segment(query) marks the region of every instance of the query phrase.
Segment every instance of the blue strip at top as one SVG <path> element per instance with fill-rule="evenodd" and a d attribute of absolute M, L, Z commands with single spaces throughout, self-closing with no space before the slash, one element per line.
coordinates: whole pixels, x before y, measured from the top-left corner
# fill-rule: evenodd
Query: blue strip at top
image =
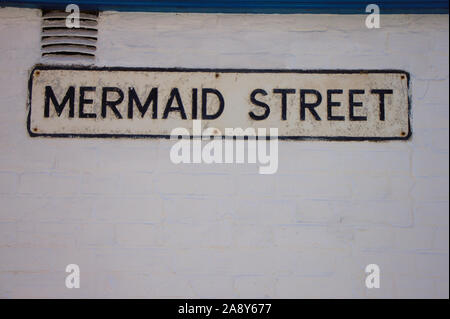
<path fill-rule="evenodd" d="M 14 0 L 0 0 L 2 7 L 8 6 L 49 9 L 62 9 L 68 4 L 73 3 L 79 5 L 81 9 L 105 11 L 105 10 L 128 11 L 171 12 L 225 13 L 280 13 L 284 14 L 305 13 L 354 14 L 366 14 L 365 9 L 368 4 L 373 3 L 379 5 L 381 14 L 449 14 L 449 4 L 447 0 L 348 0 L 341 1 L 333 0 L 284 0 L 280 1 L 266 0 L 155 0 L 134 0 L 130 1 L 122 0 L 29 0 L 22 1 Z"/>

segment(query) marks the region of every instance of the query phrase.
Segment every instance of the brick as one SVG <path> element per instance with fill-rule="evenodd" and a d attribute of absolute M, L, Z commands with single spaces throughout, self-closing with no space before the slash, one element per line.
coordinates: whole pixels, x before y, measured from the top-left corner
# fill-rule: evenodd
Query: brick
<path fill-rule="evenodd" d="M 292 196 L 310 199 L 348 199 L 351 195 L 351 181 L 334 175 L 328 175 L 326 181 L 319 176 L 311 175 L 285 175 L 277 174 L 277 194 L 285 196 Z"/>
<path fill-rule="evenodd" d="M 19 229 L 18 232 L 18 243 L 24 246 L 54 248 L 66 247 L 71 248 L 75 247 L 78 243 L 81 230 L 81 225 L 76 223 L 48 222 L 41 223 L 22 223 L 18 224 Z"/>
<path fill-rule="evenodd" d="M 434 236 L 433 245 L 433 249 L 438 251 L 445 252 L 449 253 L 449 232 L 448 227 L 446 228 L 442 227 L 437 229 L 436 230 Z"/>
<path fill-rule="evenodd" d="M 449 297 L 449 281 L 448 279 L 446 280 L 435 280 L 436 298 L 444 299 L 448 299 Z"/>
<path fill-rule="evenodd" d="M 18 192 L 24 194 L 56 195 L 75 195 L 80 193 L 81 179 L 78 175 L 66 175 L 47 173 L 26 173 L 28 174 L 21 174 L 19 188 Z"/>
<path fill-rule="evenodd" d="M 432 253 L 416 255 L 415 260 L 415 269 L 417 276 L 425 278 L 433 277 L 435 278 L 448 279 L 448 272 L 443 270 L 448 270 L 449 266 L 449 258 L 448 253 L 440 254 Z"/>
<path fill-rule="evenodd" d="M 449 128 L 414 128 L 414 144 L 417 149 L 428 150 L 434 152 L 449 152 L 449 138 L 448 140 L 449 132 Z"/>
<path fill-rule="evenodd" d="M 394 200 L 396 201 L 388 200 L 382 201 L 356 201 L 348 202 L 347 205 L 340 207 L 341 222 L 345 224 L 368 225 L 368 224 L 375 225 L 410 226 L 413 224 L 412 204 L 406 201 Z"/>
<path fill-rule="evenodd" d="M 229 199 L 225 198 L 217 198 L 213 199 L 201 196 L 197 197 L 185 196 L 171 196 L 164 198 L 162 203 L 165 219 L 169 223 L 190 223 L 217 222 L 230 216 L 234 210 L 234 206 L 229 204 Z M 186 210 L 186 206 L 191 209 Z"/>
<path fill-rule="evenodd" d="M 272 227 L 267 225 L 235 225 L 232 229 L 233 247 L 247 247 L 251 249 L 253 247 L 265 247 L 273 245 L 273 234 Z"/>
<path fill-rule="evenodd" d="M 295 214 L 295 202 L 291 200 L 274 200 L 262 199 L 258 200 L 254 199 L 243 199 L 245 198 L 237 200 L 235 211 L 232 216 L 233 218 L 241 223 L 256 224 L 291 224 L 296 222 Z"/>
<path fill-rule="evenodd" d="M 6 172 L 0 172 L 0 194 L 12 194 L 16 192 L 17 192 L 19 178 L 18 174 Z"/>
<path fill-rule="evenodd" d="M 417 227 L 413 229 L 406 228 L 396 229 L 395 232 L 395 247 L 399 249 L 411 251 L 430 250 L 432 247 L 435 230 L 428 228 L 419 228 Z"/>
<path fill-rule="evenodd" d="M 2 209 L 0 211 L 0 222 L 7 222 L 16 221 L 22 219 L 25 213 L 25 211 L 32 210 L 35 208 L 34 204 L 30 204 L 30 201 L 25 200 L 24 196 L 12 195 L 0 195 L 0 204 L 2 205 Z"/>
<path fill-rule="evenodd" d="M 449 224 L 449 213 L 448 215 L 449 207 L 449 201 L 426 201 L 424 202 L 417 202 L 414 206 L 414 216 L 415 224 L 419 226 L 439 226 L 444 228 L 448 228 Z"/>
<path fill-rule="evenodd" d="M 388 149 L 390 148 L 381 151 L 367 150 L 361 149 L 337 152 L 338 160 L 334 160 L 339 163 L 339 171 L 351 175 L 361 175 L 358 177 L 373 176 L 386 177 L 386 175 L 391 176 L 408 176 L 410 173 L 410 150 L 399 148 Z"/>
<path fill-rule="evenodd" d="M 230 246 L 232 241 L 232 225 L 228 222 L 220 222 L 216 223 L 202 223 L 193 225 L 189 224 L 167 224 L 163 226 L 164 245 L 171 247 L 185 248 L 198 247 L 215 247 L 217 248 Z M 208 237 L 208 240 L 202 240 Z"/>
<path fill-rule="evenodd" d="M 322 226 L 299 226 L 280 226 L 274 229 L 274 242 L 277 247 L 292 247 L 306 249 L 328 248 L 331 249 L 339 249 L 343 246 L 347 245 L 353 238 L 340 238 L 339 234 L 330 230 L 326 227 Z"/>
<path fill-rule="evenodd" d="M 237 189 L 237 194 L 242 194 L 249 193 L 250 189 L 252 196 L 270 195 L 275 193 L 276 187 L 276 179 L 275 175 L 248 174 L 239 174 L 236 179 Z"/>
<path fill-rule="evenodd" d="M 147 224 L 137 223 L 132 224 L 130 223 L 122 223 L 115 226 L 116 235 L 116 240 L 118 244 L 126 246 L 143 246 L 156 247 L 162 245 L 163 239 L 163 231 L 160 225 Z"/>
<path fill-rule="evenodd" d="M 449 82 L 448 78 L 445 79 L 441 79 L 429 81 L 428 82 L 427 90 L 425 94 L 424 99 L 427 103 L 434 104 L 441 106 L 444 106 L 449 104 L 449 99 L 448 95 L 440 93 L 444 91 L 449 88 Z"/>
<path fill-rule="evenodd" d="M 406 177 L 401 176 L 397 177 L 392 177 L 392 175 L 389 179 L 389 193 L 388 198 L 392 200 L 404 201 L 408 201 L 412 198 L 411 194 L 415 184 L 415 179 L 410 176 Z"/>
<path fill-rule="evenodd" d="M 350 285 L 346 280 L 337 276 L 328 277 L 312 277 L 290 276 L 278 278 L 276 285 L 275 291 L 277 298 L 350 298 L 352 294 Z"/>
<path fill-rule="evenodd" d="M 2 145 L 8 148 L 8 152 L 0 152 L 0 161 L 2 169 L 16 172 L 20 172 L 24 171 L 28 172 L 33 170 L 43 172 L 53 170 L 55 165 L 55 148 L 46 144 L 45 152 L 42 152 L 42 144 L 38 143 L 31 143 L 31 141 L 14 141 L 13 139 L 7 131 L 6 131 L 1 135 L 9 137 Z M 21 143 L 24 147 L 16 147 L 17 143 Z M 18 111 L 14 108 L 14 112 Z M 8 118 L 12 115 L 8 114 Z M 14 106 L 14 103 L 10 104 Z"/>
<path fill-rule="evenodd" d="M 106 223 L 88 223 L 90 224 L 85 224 L 81 226 L 81 230 L 77 237 L 79 237 L 77 241 L 80 245 L 87 246 L 98 245 L 105 246 L 109 245 L 110 246 L 115 244 L 115 231 L 114 224 Z"/>
<path fill-rule="evenodd" d="M 76 174 L 85 173 L 97 173 L 100 167 L 98 152 L 96 147 L 77 146 L 73 145 L 72 146 L 71 152 L 66 152 L 63 148 L 59 148 L 55 149 L 54 154 L 54 159 L 53 163 L 55 170 L 59 171 L 68 172 Z"/>
<path fill-rule="evenodd" d="M 165 174 L 167 175 L 162 175 L 156 177 L 155 184 L 156 192 L 164 194 L 185 194 L 208 195 L 212 195 L 216 194 L 223 195 L 230 195 L 235 193 L 235 186 L 232 176 L 223 174 L 207 174 L 203 175 L 179 174 Z"/>
<path fill-rule="evenodd" d="M 417 278 L 406 277 L 402 276 L 399 276 L 395 279 L 396 287 L 397 298 L 426 298 L 424 299 L 436 298 L 436 294 L 435 285 L 433 279 Z M 421 287 L 421 289 L 416 289 L 417 286 Z"/>
<path fill-rule="evenodd" d="M 449 152 L 433 152 L 422 150 L 415 152 L 413 158 L 413 172 L 415 176 L 425 177 L 429 177 L 438 176 L 436 177 L 444 176 L 448 176 L 449 172 Z"/>
<path fill-rule="evenodd" d="M 148 174 L 158 170 L 158 165 L 157 158 L 154 153 L 158 151 L 160 145 L 154 143 L 150 145 L 148 143 L 144 144 L 140 141 L 133 141 L 133 146 L 119 145 L 114 145 L 110 144 L 97 147 L 94 150 L 96 155 L 101 154 L 101 161 L 97 161 L 98 167 L 96 168 L 97 172 L 104 174 L 113 174 L 118 173 L 122 174 L 129 173 L 135 173 L 137 167 L 139 167 L 139 171 L 142 173 Z"/>
<path fill-rule="evenodd" d="M 31 272 L 19 273 L 10 271 L 12 272 L 0 272 L 0 283 L 11 283 L 6 286 L 0 285 L 0 295 L 4 298 L 56 298 L 59 296 L 71 297 L 68 293 L 70 290 L 65 287 L 65 273 L 62 271 L 58 273 L 54 272 L 41 272 L 35 273 Z M 79 296 L 82 294 L 72 294 L 72 296 Z"/>
<path fill-rule="evenodd" d="M 92 214 L 91 218 L 95 221 L 107 222 L 128 223 L 126 222 L 158 223 L 162 221 L 163 217 L 163 210 L 161 197 L 155 196 L 147 196 L 143 195 L 133 196 L 112 196 L 97 196 L 92 201 Z"/>
<path fill-rule="evenodd" d="M 268 248 L 254 248 L 250 249 L 246 248 L 233 248 L 232 253 L 227 254 L 233 259 L 229 260 L 231 272 L 236 275 L 290 275 L 294 273 L 298 266 L 299 255 L 293 253 L 292 247 L 270 247 Z"/>
<path fill-rule="evenodd" d="M 355 233 L 355 247 L 356 247 L 362 250 L 368 249 L 375 250 L 389 250 L 394 244 L 395 236 L 395 232 L 392 228 L 384 227 L 373 227 L 369 229 L 365 228 L 359 228 Z"/>
<path fill-rule="evenodd" d="M 278 173 L 283 174 L 291 172 L 300 173 L 298 172 L 307 173 L 333 173 L 333 168 L 337 163 L 338 160 L 340 165 L 342 162 L 334 156 L 330 156 L 330 150 L 312 150 L 301 145 L 297 145 L 292 143 L 287 144 L 279 144 L 279 164 Z M 297 154 L 297 156 L 285 156 L 290 153 L 293 152 Z"/>
<path fill-rule="evenodd" d="M 35 195 L 19 194 L 17 195 L 6 195 L 0 196 L 0 201 L 3 207 L 0 216 L 0 221 L 23 221 L 60 222 L 64 221 L 69 222 L 83 221 L 90 218 L 92 209 L 92 198 L 75 196 L 76 197 L 62 195 L 61 197 L 40 195 Z"/>
<path fill-rule="evenodd" d="M 298 200 L 296 207 L 296 222 L 301 223 L 322 223 L 326 224 L 331 223 L 335 223 L 339 222 L 340 218 L 339 211 L 338 207 L 346 204 L 338 201 L 328 200 Z"/>
<path fill-rule="evenodd" d="M 414 117 L 413 121 L 414 129 L 418 128 L 421 129 L 449 129 L 449 108 L 440 104 L 436 105 L 432 104 L 425 104 L 414 110 Z"/>
<path fill-rule="evenodd" d="M 68 264 L 75 263 L 79 265 L 81 270 L 83 270 L 85 265 L 89 260 L 90 255 L 85 252 L 74 247 L 57 247 L 56 245 L 52 247 L 47 247 L 43 245 L 36 247 L 20 247 L 20 250 L 16 247 L 0 247 L 0 254 L 2 257 L 2 263 L 0 263 L 0 271 L 6 271 L 17 272 L 19 277 L 21 272 L 32 272 L 36 273 L 43 272 L 63 272 L 65 275 L 65 269 Z"/>
<path fill-rule="evenodd" d="M 233 297 L 237 295 L 233 287 L 232 277 L 222 276 L 197 276 L 195 277 L 189 278 L 189 283 L 193 291 L 196 298 L 225 298 L 226 296 Z"/>
<path fill-rule="evenodd" d="M 234 278 L 234 288 L 237 292 L 238 298 L 274 298 L 275 294 L 275 278 L 271 277 L 263 276 L 238 276 Z"/>
<path fill-rule="evenodd" d="M 80 187 L 80 193 L 88 195 L 105 194 L 109 195 L 112 194 L 117 195 L 122 193 L 122 190 L 126 187 L 122 183 L 121 178 L 117 174 L 103 175 L 97 175 L 87 174 L 82 176 L 82 181 Z"/>
<path fill-rule="evenodd" d="M 418 177 L 415 184 L 412 192 L 412 196 L 417 200 L 444 200 L 448 201 L 449 197 L 449 182 L 448 177 L 430 177 Z"/>
<path fill-rule="evenodd" d="M 168 255 L 160 259 L 162 261 L 158 263 L 164 263 L 169 257 L 171 262 L 167 262 L 165 266 L 175 273 L 182 274 L 183 276 L 212 275 L 231 275 L 237 273 L 245 272 L 245 269 L 234 269 L 233 266 L 236 262 L 236 258 L 242 258 L 243 254 L 239 253 L 246 250 L 235 248 L 202 247 L 201 247 L 173 247 L 169 248 L 164 248 L 162 252 Z M 204 262 L 208 259 L 208 263 Z"/>
<path fill-rule="evenodd" d="M 354 176 L 351 181 L 352 185 L 352 194 L 355 199 L 360 200 L 380 200 L 387 199 L 390 195 L 389 181 L 388 177 L 360 176 Z"/>
<path fill-rule="evenodd" d="M 15 244 L 17 239 L 17 227 L 16 223 L 12 222 L 1 222 L 0 225 L 0 246 L 11 246 Z"/>

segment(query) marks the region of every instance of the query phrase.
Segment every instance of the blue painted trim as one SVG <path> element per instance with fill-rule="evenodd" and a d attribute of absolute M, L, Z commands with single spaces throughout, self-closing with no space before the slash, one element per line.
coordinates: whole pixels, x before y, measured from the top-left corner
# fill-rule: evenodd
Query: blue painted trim
<path fill-rule="evenodd" d="M 61 9 L 71 2 L 79 5 L 81 9 L 105 11 L 105 10 L 128 11 L 171 12 L 227 13 L 281 13 L 285 14 L 294 13 L 320 13 L 343 14 L 365 14 L 365 7 L 372 2 L 378 5 L 382 14 L 449 14 L 449 4 L 447 0 L 348 0 L 341 1 L 335 0 L 284 0 L 280 1 L 268 0 L 156 0 L 134 0 L 130 1 L 122 0 L 29 0 L 22 1 L 14 0 L 0 0 L 1 6 L 10 6 L 32 8 L 55 9 Z"/>

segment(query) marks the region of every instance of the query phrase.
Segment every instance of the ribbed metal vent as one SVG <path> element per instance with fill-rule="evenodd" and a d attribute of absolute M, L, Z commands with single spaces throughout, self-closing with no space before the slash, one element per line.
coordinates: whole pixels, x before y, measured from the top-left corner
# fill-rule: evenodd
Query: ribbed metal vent
<path fill-rule="evenodd" d="M 97 26 L 98 12 L 80 12 L 80 28 L 70 28 L 66 26 L 66 18 L 70 13 L 64 11 L 52 10 L 42 11 L 42 33 L 41 42 L 42 60 L 49 62 L 89 63 L 95 62 L 95 55 L 97 39 Z"/>

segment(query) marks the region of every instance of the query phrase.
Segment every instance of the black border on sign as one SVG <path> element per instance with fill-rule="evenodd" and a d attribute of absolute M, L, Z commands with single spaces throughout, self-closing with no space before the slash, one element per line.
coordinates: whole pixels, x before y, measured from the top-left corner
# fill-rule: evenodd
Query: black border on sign
<path fill-rule="evenodd" d="M 278 136 L 278 140 L 314 140 L 337 141 L 378 141 L 401 140 L 408 140 L 412 136 L 411 121 L 410 73 L 402 70 L 388 69 L 377 69 L 373 70 L 361 69 L 354 69 L 350 70 L 346 69 L 314 69 L 310 70 L 296 69 L 287 70 L 281 69 L 234 69 L 230 68 L 224 69 L 202 68 L 166 68 L 144 67 L 108 67 L 86 66 L 65 66 L 43 65 L 35 65 L 31 71 L 28 83 L 28 105 L 27 128 L 28 132 L 31 137 L 49 137 L 72 138 L 77 137 L 90 138 L 159 138 L 170 139 L 170 135 L 125 134 L 99 134 L 45 133 L 36 133 L 31 130 L 31 103 L 32 93 L 33 75 L 36 70 L 75 70 L 110 71 L 138 71 L 161 72 L 204 72 L 227 73 L 295 73 L 306 74 L 310 73 L 317 74 L 342 74 L 387 73 L 404 74 L 407 78 L 408 102 L 408 133 L 403 137 L 363 137 L 341 136 Z M 190 139 L 194 138 L 191 134 Z M 227 138 L 223 135 L 222 138 Z"/>

